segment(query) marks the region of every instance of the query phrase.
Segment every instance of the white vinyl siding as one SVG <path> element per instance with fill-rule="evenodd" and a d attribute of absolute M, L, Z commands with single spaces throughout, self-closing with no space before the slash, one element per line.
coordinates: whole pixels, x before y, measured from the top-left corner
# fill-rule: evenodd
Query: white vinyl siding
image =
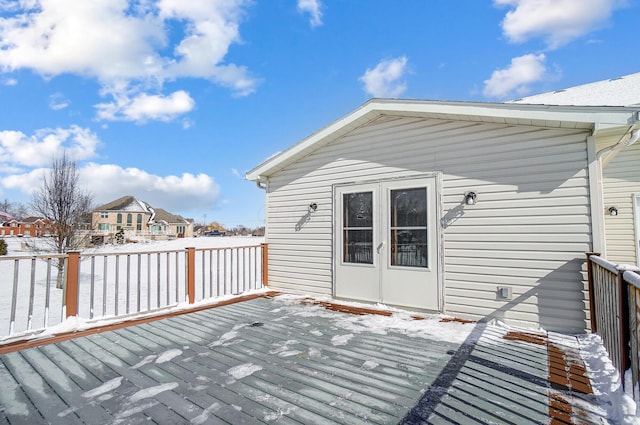
<path fill-rule="evenodd" d="M 608 163 L 603 171 L 603 184 L 605 224 L 606 252 L 607 259 L 615 263 L 632 264 L 637 264 L 638 258 L 637 251 L 637 243 L 635 236 L 633 194 L 640 193 L 640 142 L 620 151 L 612 161 Z M 608 210 L 610 206 L 615 206 L 618 211 L 618 216 L 610 216 Z"/>
<path fill-rule="evenodd" d="M 332 201 L 333 185 L 423 175 L 436 172 L 442 173 L 442 229 L 444 249 L 444 306 L 447 314 L 477 319 L 487 317 L 567 331 L 581 331 L 586 327 L 587 313 L 583 268 L 585 253 L 591 249 L 586 132 L 578 130 L 384 116 L 343 136 L 269 177 L 267 216 L 269 252 L 269 277 L 271 289 L 324 296 L 332 294 Z M 513 287 L 513 301 L 498 300 L 497 285 Z M 478 204 L 473 206 L 462 206 L 464 193 L 469 190 L 478 192 Z M 317 212 L 308 213 L 308 204 L 318 203 Z"/>

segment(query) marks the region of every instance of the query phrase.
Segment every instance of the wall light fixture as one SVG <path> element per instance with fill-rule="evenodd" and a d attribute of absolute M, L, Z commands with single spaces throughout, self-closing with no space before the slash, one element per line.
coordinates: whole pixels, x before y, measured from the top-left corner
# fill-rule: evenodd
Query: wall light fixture
<path fill-rule="evenodd" d="M 477 202 L 477 193 L 472 191 L 465 193 L 464 200 L 466 205 L 475 205 Z"/>

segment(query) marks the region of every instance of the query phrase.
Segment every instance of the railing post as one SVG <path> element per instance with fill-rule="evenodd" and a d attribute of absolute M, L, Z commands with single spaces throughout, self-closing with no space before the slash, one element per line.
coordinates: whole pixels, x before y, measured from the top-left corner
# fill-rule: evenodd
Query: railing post
<path fill-rule="evenodd" d="M 79 287 L 78 283 L 79 277 L 79 267 L 80 251 L 69 251 L 67 257 L 67 269 L 65 285 L 65 301 L 66 317 L 78 316 L 78 291 Z"/>
<path fill-rule="evenodd" d="M 195 301 L 195 247 L 186 247 L 186 290 L 189 304 L 193 304 Z"/>
<path fill-rule="evenodd" d="M 590 314 L 591 332 L 596 334 L 597 330 L 596 310 L 594 278 L 593 272 L 593 267 L 592 263 L 590 259 L 592 255 L 600 256 L 600 253 L 596 252 L 586 252 L 587 260 L 587 266 L 588 288 L 589 298 Z"/>
<path fill-rule="evenodd" d="M 262 283 L 263 287 L 267 287 L 269 286 L 268 281 L 268 244 L 266 243 L 261 243 L 262 257 Z"/>
<path fill-rule="evenodd" d="M 630 366 L 630 346 L 629 348 L 630 334 L 629 305 L 629 293 L 627 284 L 624 278 L 624 272 L 628 270 L 632 271 L 637 268 L 623 265 L 617 267 L 618 271 L 617 282 L 618 280 L 619 304 L 619 320 L 618 324 L 620 331 L 620 367 L 620 376 L 623 390 L 625 386 L 625 372 Z"/>

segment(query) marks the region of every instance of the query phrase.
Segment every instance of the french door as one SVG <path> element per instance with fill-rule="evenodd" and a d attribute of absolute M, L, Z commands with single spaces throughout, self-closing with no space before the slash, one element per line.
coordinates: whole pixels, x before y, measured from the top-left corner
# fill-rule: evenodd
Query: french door
<path fill-rule="evenodd" d="M 439 310 L 438 263 L 438 251 L 436 221 L 436 189 L 435 178 L 412 179 L 388 181 L 335 187 L 335 200 L 335 293 L 337 297 L 431 310 Z"/>

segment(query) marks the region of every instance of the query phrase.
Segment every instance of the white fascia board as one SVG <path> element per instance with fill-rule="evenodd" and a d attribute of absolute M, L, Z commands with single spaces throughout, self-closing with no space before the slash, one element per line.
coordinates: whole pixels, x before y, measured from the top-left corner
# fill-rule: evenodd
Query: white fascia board
<path fill-rule="evenodd" d="M 530 122 L 547 123 L 551 126 L 559 126 L 563 121 L 593 126 L 597 124 L 602 127 L 616 127 L 628 125 L 637 118 L 639 108 L 535 105 L 508 103 L 457 102 L 380 99 L 372 99 L 357 109 L 327 126 L 286 150 L 270 158 L 245 174 L 246 179 L 252 181 L 264 181 L 272 174 L 327 143 L 381 115 L 389 115 L 422 117 L 435 117 L 443 119 L 459 120 L 463 119 L 478 121 L 488 120 L 508 124 L 521 120 Z"/>
<path fill-rule="evenodd" d="M 370 120 L 379 114 L 374 113 L 370 103 L 366 103 L 356 110 L 325 127 L 279 154 L 273 156 L 262 163 L 255 168 L 246 173 L 245 178 L 251 181 L 261 181 L 272 174 L 273 170 L 280 169 L 290 163 L 293 159 L 303 155 L 308 151 L 317 149 L 321 145 L 329 142 Z"/>

